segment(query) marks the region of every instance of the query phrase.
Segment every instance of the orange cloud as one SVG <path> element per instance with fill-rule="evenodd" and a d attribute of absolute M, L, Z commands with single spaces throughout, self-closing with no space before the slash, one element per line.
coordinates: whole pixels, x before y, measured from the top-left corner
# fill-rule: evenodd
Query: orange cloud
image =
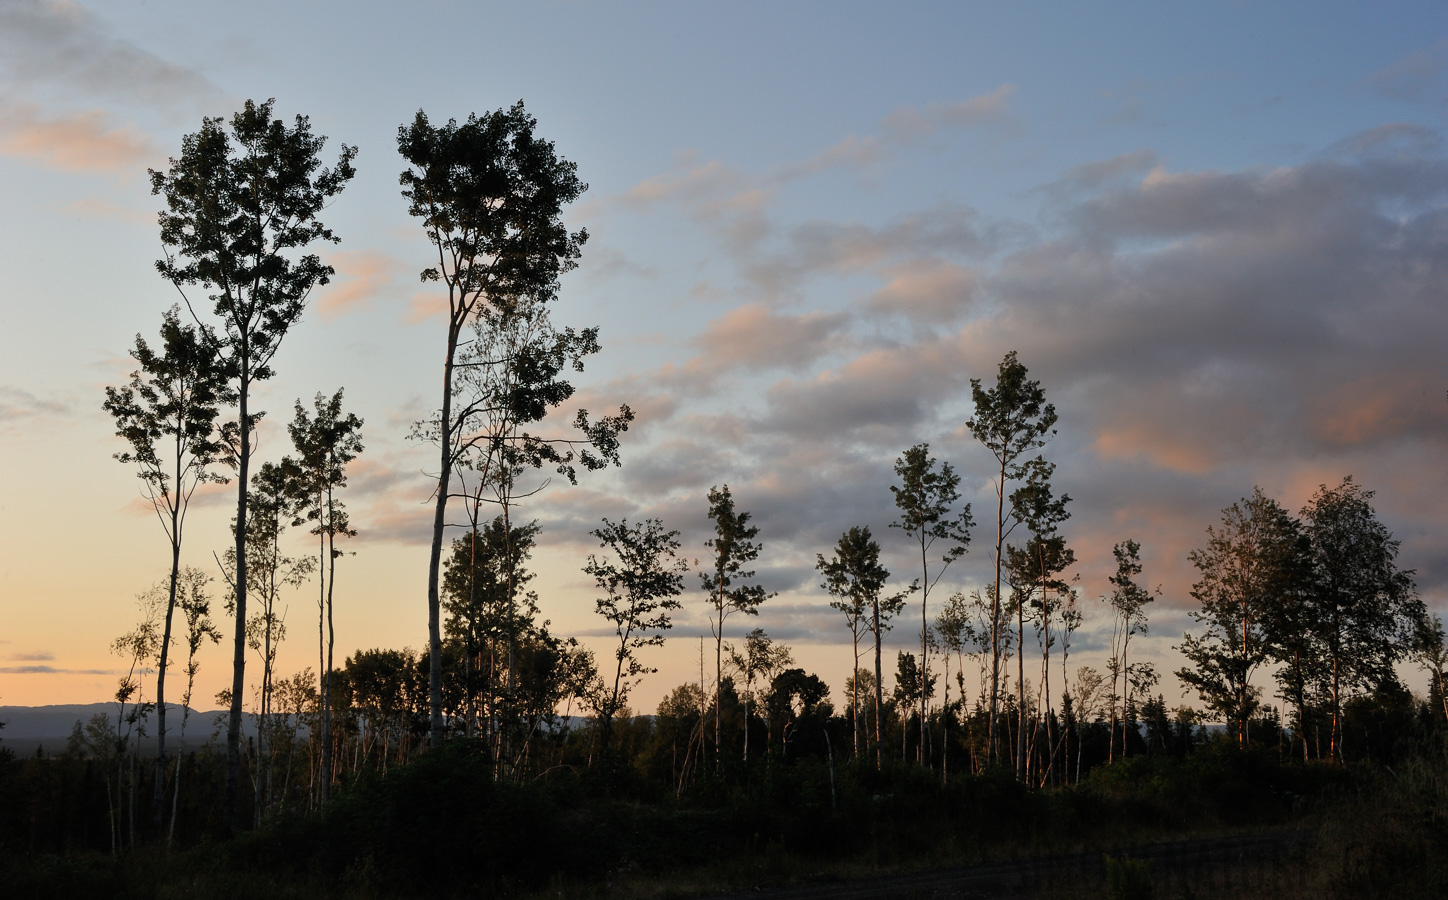
<path fill-rule="evenodd" d="M 398 266 L 397 261 L 385 255 L 373 252 L 340 251 L 331 255 L 340 279 L 325 289 L 317 306 L 320 316 L 325 320 L 331 320 L 355 310 L 369 308 L 371 299 L 391 284 Z"/>
<path fill-rule="evenodd" d="M 162 156 L 151 139 L 129 124 L 112 128 L 106 113 L 95 110 L 47 119 L 31 106 L 13 106 L 0 111 L 0 153 L 25 159 L 47 168 L 87 173 L 140 172 L 147 163 L 154 163 Z"/>
<path fill-rule="evenodd" d="M 409 299 L 409 304 L 403 316 L 404 325 L 416 325 L 434 317 L 446 318 L 449 310 L 445 294 L 439 291 L 431 291 L 412 295 Z"/>
<path fill-rule="evenodd" d="M 1144 459 L 1159 468 L 1182 474 L 1201 475 L 1215 470 L 1216 460 L 1207 448 L 1161 432 L 1146 423 L 1127 423 L 1102 427 L 1091 447 L 1101 458 L 1117 460 Z"/>
<path fill-rule="evenodd" d="M 740 365 L 766 366 L 804 364 L 818 357 L 826 340 L 843 324 L 843 316 L 816 312 L 798 316 L 782 316 L 759 304 L 750 304 L 737 308 L 709 324 L 707 330 L 692 342 L 704 352 L 699 363 L 708 368 L 728 368 Z"/>
<path fill-rule="evenodd" d="M 1333 391 L 1319 400 L 1308 424 L 1310 433 L 1319 440 L 1342 447 L 1375 443 L 1386 438 L 1399 437 L 1413 427 L 1418 397 L 1429 396 L 1440 402 L 1436 388 L 1430 393 L 1399 374 L 1392 376 L 1369 375 Z"/>
<path fill-rule="evenodd" d="M 975 272 L 969 268 L 937 260 L 927 260 L 888 268 L 890 280 L 869 298 L 867 305 L 871 310 L 939 322 L 951 321 L 963 314 L 977 287 Z"/>

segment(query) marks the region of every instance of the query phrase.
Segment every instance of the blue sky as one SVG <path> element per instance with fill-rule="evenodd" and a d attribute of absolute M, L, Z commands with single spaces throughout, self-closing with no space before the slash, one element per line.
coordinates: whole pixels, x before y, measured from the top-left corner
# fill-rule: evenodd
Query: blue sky
<path fill-rule="evenodd" d="M 423 107 L 435 121 L 523 101 L 591 188 L 567 215 L 591 234 L 580 268 L 566 278 L 557 321 L 601 326 L 604 350 L 580 381 L 580 401 L 596 412 L 627 401 L 641 413 L 618 471 L 548 491 L 529 512 L 544 526 L 539 583 L 544 610 L 566 634 L 597 630 L 581 568 L 598 517 L 658 515 L 702 556 L 707 487 L 726 481 L 762 527 L 761 579 L 777 592 L 758 624 L 796 646 L 796 655 L 838 687 L 848 666 L 847 633 L 825 610 L 811 565 L 849 525 L 870 524 L 907 578 L 904 538 L 891 531 L 890 465 L 905 447 L 924 440 L 958 468 L 981 521 L 992 490 L 987 455 L 965 435 L 970 377 L 991 379 L 1002 354 L 1014 348 L 1063 414 L 1049 453 L 1076 512 L 1069 529 L 1088 606 L 1103 592 L 1113 542 L 1140 539 L 1150 582 L 1163 587 L 1145 652 L 1171 670 L 1194 576 L 1186 558 L 1224 507 L 1259 485 L 1293 511 L 1348 473 L 1371 489 L 1430 605 L 1448 606 L 1448 554 L 1442 542 L 1448 444 L 1447 265 L 1448 16 L 1441 3 L 962 4 L 364 3 L 0 2 L 0 454 L 12 475 L 0 489 L 1 697 L 8 703 L 85 702 L 111 693 L 109 641 L 130 626 L 136 595 L 165 571 L 164 535 L 141 510 L 100 402 L 104 385 L 123 382 L 135 333 L 153 333 L 175 294 L 151 268 L 160 248 L 145 169 L 162 167 L 204 115 L 229 115 L 247 98 L 275 97 L 280 115 L 309 114 L 316 132 L 360 148 L 357 177 L 326 215 L 343 242 L 328 257 L 339 272 L 286 342 L 262 399 L 277 430 L 294 400 L 340 387 L 368 425 L 349 500 L 361 535 L 339 578 L 341 647 L 424 644 L 428 451 L 403 437 L 437 400 L 442 331 L 416 278 L 427 251 L 397 192 L 396 128 Z M 225 495 L 199 505 L 185 555 L 201 566 L 226 542 Z M 662 650 L 637 702 L 644 710 L 697 667 L 685 639 Z M 982 527 L 970 556 L 946 577 L 952 591 L 982 585 L 990 562 Z M 704 631 L 701 596 L 689 597 L 677 634 Z M 228 675 L 221 647 L 202 668 L 218 688 Z M 281 455 L 285 433 L 263 428 L 263 458 Z M 298 637 L 281 666 L 300 669 L 312 656 Z M 305 634 L 310 594 L 296 596 L 294 634 Z"/>

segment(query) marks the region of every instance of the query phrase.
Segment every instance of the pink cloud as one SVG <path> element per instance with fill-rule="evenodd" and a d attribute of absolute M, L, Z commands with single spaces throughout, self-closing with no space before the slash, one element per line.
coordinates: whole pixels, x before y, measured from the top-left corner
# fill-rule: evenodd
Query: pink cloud
<path fill-rule="evenodd" d="M 446 294 L 439 290 L 415 293 L 409 299 L 408 307 L 403 315 L 403 322 L 407 325 L 416 325 L 435 317 L 446 318 L 449 311 Z"/>
<path fill-rule="evenodd" d="M 1216 456 L 1206 447 L 1184 436 L 1168 432 L 1158 427 L 1155 421 L 1137 419 L 1101 426 L 1091 447 L 1096 454 L 1104 459 L 1126 461 L 1139 459 L 1144 460 L 1161 469 L 1182 474 L 1199 475 L 1209 473 L 1217 467 Z"/>
<path fill-rule="evenodd" d="M 781 315 L 760 304 L 749 304 L 735 309 L 710 323 L 706 330 L 691 342 L 702 351 L 698 362 L 705 368 L 717 370 L 742 366 L 765 367 L 804 365 L 817 359 L 824 350 L 829 337 L 844 325 L 844 315 L 813 312 L 797 316 Z"/>
<path fill-rule="evenodd" d="M 148 163 L 156 163 L 162 155 L 150 138 L 131 125 L 113 126 L 104 112 L 95 110 L 46 119 L 33 107 L 26 105 L 0 109 L 0 153 L 24 159 L 47 168 L 85 173 L 141 172 Z"/>
<path fill-rule="evenodd" d="M 400 265 L 396 260 L 383 254 L 369 251 L 337 251 L 329 257 L 335 264 L 339 279 L 324 289 L 317 306 L 321 319 L 331 320 L 356 310 L 369 308 L 373 298 L 390 286 Z"/>
<path fill-rule="evenodd" d="M 903 316 L 929 322 L 944 323 L 960 318 L 977 292 L 978 282 L 975 272 L 970 268 L 938 260 L 920 260 L 885 268 L 889 281 L 869 298 L 866 304 L 872 311 Z"/>

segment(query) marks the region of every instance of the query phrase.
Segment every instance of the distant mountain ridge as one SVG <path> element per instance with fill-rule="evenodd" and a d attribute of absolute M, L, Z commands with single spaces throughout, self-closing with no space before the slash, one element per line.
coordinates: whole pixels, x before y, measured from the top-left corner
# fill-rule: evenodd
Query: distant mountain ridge
<path fill-rule="evenodd" d="M 48 754 L 62 751 L 77 721 L 83 725 L 97 714 L 106 714 L 114 726 L 119 710 L 119 703 L 66 704 L 42 706 L 0 706 L 0 722 L 6 723 L 0 730 L 0 748 L 8 748 L 18 754 L 29 755 L 42 745 Z M 189 749 L 199 746 L 209 738 L 216 715 L 227 715 L 225 710 L 200 711 L 192 708 L 187 728 L 186 744 Z M 183 707 L 167 703 L 167 728 L 169 740 L 176 740 Z M 148 724 L 154 731 L 155 716 L 153 712 Z M 250 722 L 244 716 L 244 729 L 250 731 Z"/>

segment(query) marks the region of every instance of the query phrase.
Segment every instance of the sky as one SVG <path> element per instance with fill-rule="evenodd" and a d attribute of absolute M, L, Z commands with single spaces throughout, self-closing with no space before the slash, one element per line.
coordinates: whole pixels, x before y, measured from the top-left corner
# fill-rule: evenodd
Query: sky
<path fill-rule="evenodd" d="M 814 564 L 851 525 L 871 526 L 899 583 L 914 575 L 907 537 L 893 528 L 892 464 L 920 442 L 957 470 L 978 523 L 969 555 L 949 569 L 931 603 L 988 583 L 994 489 L 991 455 L 968 434 L 971 378 L 992 383 L 1003 355 L 1015 350 L 1061 416 L 1046 453 L 1073 515 L 1066 525 L 1086 619 L 1072 661 L 1101 665 L 1111 629 L 1102 605 L 1116 541 L 1141 541 L 1145 583 L 1159 589 L 1139 658 L 1158 663 L 1168 704 L 1197 703 L 1174 679 L 1196 574 L 1188 559 L 1225 508 L 1258 486 L 1292 512 L 1348 474 L 1369 490 L 1429 608 L 1448 611 L 1448 150 L 1448 11 L 1441 2 L 980 3 L 229 2 L 0 0 L 0 665 L 0 703 L 35 705 L 108 700 L 124 665 L 109 645 L 136 622 L 136 596 L 165 576 L 170 550 L 101 405 L 105 387 L 127 381 L 136 334 L 153 336 L 178 294 L 153 269 L 161 250 L 147 169 L 163 169 L 205 116 L 228 116 L 249 99 L 275 98 L 279 116 L 307 115 L 331 160 L 343 144 L 358 147 L 357 177 L 323 214 L 342 242 L 319 251 L 338 274 L 314 293 L 261 389 L 260 460 L 283 456 L 293 403 L 339 389 L 366 425 L 344 496 L 359 532 L 337 570 L 337 650 L 425 645 L 432 449 L 406 436 L 440 401 L 444 331 L 435 290 L 418 281 L 429 250 L 397 187 L 396 129 L 424 109 L 435 123 L 523 102 L 589 187 L 565 218 L 590 234 L 578 269 L 565 277 L 554 321 L 600 328 L 601 345 L 561 417 L 633 407 L 620 468 L 551 484 L 518 513 L 540 524 L 536 588 L 553 629 L 609 653 L 583 565 L 601 519 L 660 517 L 692 559 L 706 556 L 708 488 L 726 483 L 760 530 L 759 583 L 772 593 L 757 619 L 730 619 L 726 638 L 760 625 L 841 695 L 851 660 L 847 629 L 819 587 Z M 692 574 L 675 627 L 631 705 L 647 713 L 676 684 L 697 678 L 707 603 Z M 183 561 L 213 573 L 228 536 L 234 485 L 198 494 L 185 536 Z M 289 596 L 282 673 L 315 664 L 315 583 Z M 230 639 L 202 655 L 198 705 L 230 682 Z M 887 641 L 889 656 L 915 642 L 918 604 Z"/>

